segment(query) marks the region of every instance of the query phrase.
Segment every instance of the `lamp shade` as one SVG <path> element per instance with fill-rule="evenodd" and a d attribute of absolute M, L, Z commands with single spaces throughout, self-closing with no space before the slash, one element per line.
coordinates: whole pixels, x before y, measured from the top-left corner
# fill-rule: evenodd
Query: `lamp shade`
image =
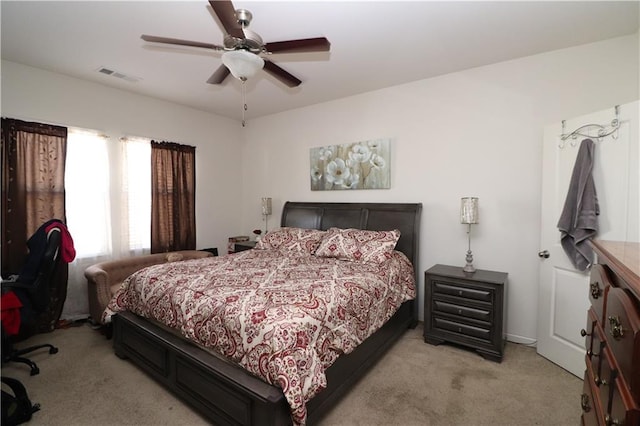
<path fill-rule="evenodd" d="M 262 210 L 262 214 L 266 216 L 272 214 L 272 199 L 267 197 L 263 197 L 261 202 Z"/>
<path fill-rule="evenodd" d="M 466 224 L 475 224 L 479 223 L 478 210 L 478 203 L 479 199 L 476 197 L 463 197 L 461 200 L 461 209 L 460 211 L 461 223 Z"/>
<path fill-rule="evenodd" d="M 226 51 L 222 56 L 222 62 L 229 70 L 234 77 L 241 80 L 246 80 L 256 74 L 256 72 L 263 68 L 264 64 L 264 60 L 256 54 L 243 50 L 234 50 L 232 51 Z"/>

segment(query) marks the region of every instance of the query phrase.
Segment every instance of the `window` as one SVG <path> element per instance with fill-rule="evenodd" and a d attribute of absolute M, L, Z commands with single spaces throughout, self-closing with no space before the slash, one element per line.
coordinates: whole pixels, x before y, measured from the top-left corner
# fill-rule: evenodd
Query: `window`
<path fill-rule="evenodd" d="M 111 227 L 110 175 L 108 145 L 108 139 L 95 134 L 70 129 L 68 134 L 65 179 L 67 225 L 73 237 L 78 259 L 97 257 L 111 253 L 112 248 Z"/>
<path fill-rule="evenodd" d="M 123 141 L 123 180 L 122 185 L 123 195 L 121 216 L 128 219 L 127 226 L 122 228 L 128 230 L 127 235 L 121 236 L 124 241 L 128 241 L 128 250 L 136 252 L 149 252 L 151 241 L 151 147 L 149 139 L 129 138 Z"/>
<path fill-rule="evenodd" d="M 78 258 L 120 257 L 138 253 L 149 253 L 150 243 L 151 176 L 150 167 L 150 141 L 139 138 L 122 139 L 116 143 L 111 142 L 109 138 L 85 131 L 70 129 L 68 137 L 67 162 L 65 177 L 67 222 L 69 229 L 72 230 Z"/>
<path fill-rule="evenodd" d="M 62 316 L 67 319 L 85 318 L 88 311 L 88 299 L 84 271 L 88 266 L 109 259 L 113 259 L 150 252 L 151 204 L 151 148 L 149 140 L 138 138 L 121 139 L 115 142 L 94 132 L 84 131 L 70 128 L 68 132 L 65 178 L 67 226 L 73 238 L 76 251 L 76 260 L 69 265 L 68 291 Z"/>

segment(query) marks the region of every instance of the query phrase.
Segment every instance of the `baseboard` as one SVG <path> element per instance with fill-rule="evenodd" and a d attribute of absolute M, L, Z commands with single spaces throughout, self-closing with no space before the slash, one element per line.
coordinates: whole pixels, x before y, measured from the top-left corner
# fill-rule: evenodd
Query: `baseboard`
<path fill-rule="evenodd" d="M 527 337 L 511 334 L 507 334 L 506 337 L 507 341 L 511 342 L 525 345 L 530 346 L 536 346 L 537 340 L 538 339 L 534 339 Z"/>

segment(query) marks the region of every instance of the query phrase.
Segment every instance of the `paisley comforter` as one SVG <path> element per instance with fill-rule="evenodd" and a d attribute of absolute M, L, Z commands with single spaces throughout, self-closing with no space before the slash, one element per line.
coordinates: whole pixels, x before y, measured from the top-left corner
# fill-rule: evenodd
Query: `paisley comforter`
<path fill-rule="evenodd" d="M 292 420 L 295 424 L 304 424 L 306 420 L 306 402 L 327 386 L 324 371 L 342 354 L 350 352 L 389 319 L 403 302 L 415 298 L 415 283 L 412 264 L 402 253 L 395 251 L 389 260 L 382 263 L 349 261 L 306 254 L 285 254 L 275 250 L 249 250 L 237 254 L 161 264 L 145 268 L 128 277 L 110 303 L 104 314 L 105 321 L 114 313 L 127 310 L 141 316 L 153 319 L 179 331 L 187 338 L 224 356 L 270 384 L 280 387 L 291 408 Z"/>

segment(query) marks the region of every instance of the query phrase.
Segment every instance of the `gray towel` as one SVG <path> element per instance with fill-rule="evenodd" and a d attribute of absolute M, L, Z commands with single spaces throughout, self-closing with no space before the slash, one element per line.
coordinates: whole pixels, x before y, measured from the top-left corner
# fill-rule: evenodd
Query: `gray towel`
<path fill-rule="evenodd" d="M 577 156 L 563 210 L 557 225 L 561 233 L 561 244 L 565 252 L 576 269 L 583 271 L 590 267 L 594 260 L 594 253 L 588 241 L 596 235 L 598 228 L 598 222 L 599 208 L 594 180 L 592 174 L 594 159 L 594 153 L 595 143 L 590 139 L 584 139 L 581 144 Z"/>

